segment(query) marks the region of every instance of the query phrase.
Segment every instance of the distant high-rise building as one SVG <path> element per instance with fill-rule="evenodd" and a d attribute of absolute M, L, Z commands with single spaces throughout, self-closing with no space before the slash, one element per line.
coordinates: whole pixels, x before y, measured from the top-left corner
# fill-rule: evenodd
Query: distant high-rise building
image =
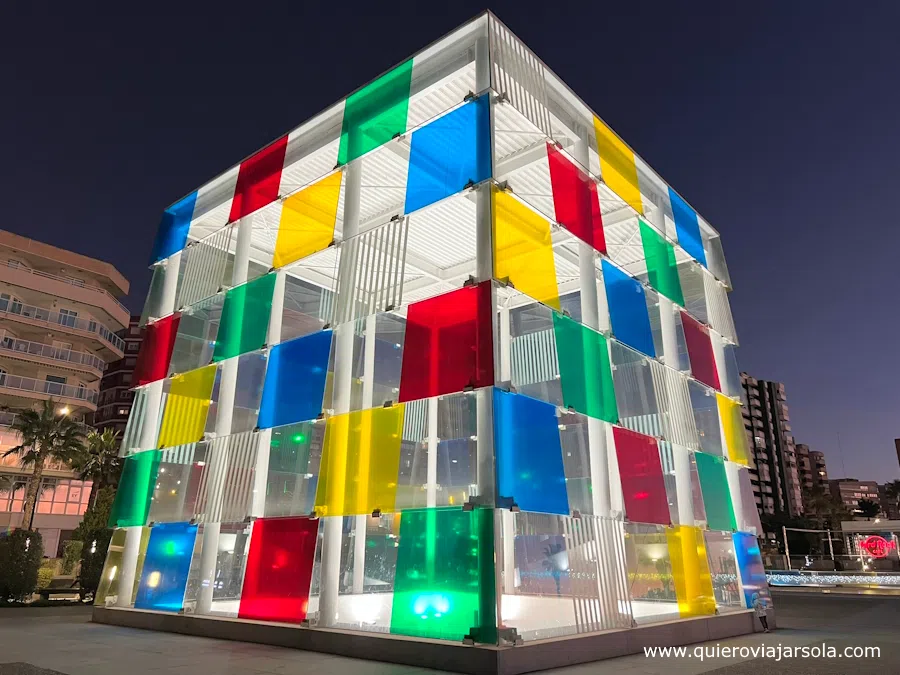
<path fill-rule="evenodd" d="M 741 377 L 744 421 L 755 464 L 755 471 L 751 469 L 751 480 L 760 512 L 764 514 L 781 513 L 792 516 L 799 516 L 803 514 L 801 482 L 784 387 L 783 383 L 759 380 L 742 372 Z"/>
<path fill-rule="evenodd" d="M 890 484 L 878 484 L 879 498 L 883 513 L 888 519 L 895 520 L 900 520 L 900 508 L 898 508 L 897 499 L 891 492 L 889 488 Z"/>
<path fill-rule="evenodd" d="M 141 343 L 140 316 L 132 315 L 128 327 L 117 332 L 124 342 L 124 356 L 108 365 L 100 384 L 97 411 L 93 414 L 92 425 L 99 430 L 111 428 L 123 434 L 131 408 L 133 398 L 132 377 Z"/>
<path fill-rule="evenodd" d="M 898 460 L 898 464 L 900 464 L 900 438 L 896 439 L 895 440 L 895 449 L 897 454 Z"/>
<path fill-rule="evenodd" d="M 840 500 L 851 512 L 857 511 L 859 501 L 865 499 L 881 504 L 879 490 L 879 484 L 875 481 L 861 481 L 854 478 L 846 478 L 842 479 L 833 479 L 828 481 L 831 493 L 835 498 Z"/>
<path fill-rule="evenodd" d="M 809 490 L 816 486 L 821 487 L 826 491 L 828 490 L 828 481 L 827 470 L 823 453 L 809 450 L 808 444 L 796 444 L 795 449 L 798 469 L 802 490 Z"/>

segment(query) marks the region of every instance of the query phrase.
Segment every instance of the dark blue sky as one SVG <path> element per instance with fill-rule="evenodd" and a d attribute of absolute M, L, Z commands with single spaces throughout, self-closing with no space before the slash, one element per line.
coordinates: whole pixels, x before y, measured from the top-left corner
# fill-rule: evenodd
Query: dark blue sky
<path fill-rule="evenodd" d="M 900 164 L 898 28 L 900 5 L 894 2 L 645 2 L 526 3 L 494 2 L 490 8 L 721 232 L 735 287 L 731 298 L 741 343 L 741 367 L 757 377 L 785 381 L 796 440 L 826 453 L 830 475 L 883 481 L 900 477 L 892 439 L 900 433 L 896 339 L 900 331 L 897 266 Z M 162 208 L 484 8 L 477 2 L 429 3 L 427 15 L 404 3 L 232 2 L 146 2 L 141 13 L 120 3 L 3 3 L 0 20 L 5 29 L 0 45 L 3 228 L 113 262 L 133 283 L 130 305 L 139 310 L 149 277 L 144 265 Z"/>

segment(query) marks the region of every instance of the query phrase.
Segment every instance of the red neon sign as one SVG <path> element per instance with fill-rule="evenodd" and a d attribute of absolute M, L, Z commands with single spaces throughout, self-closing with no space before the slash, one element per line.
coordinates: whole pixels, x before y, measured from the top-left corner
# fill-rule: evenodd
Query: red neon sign
<path fill-rule="evenodd" d="M 884 538 L 878 535 L 872 535 L 860 541 L 860 547 L 868 553 L 874 558 L 883 558 L 888 556 L 890 550 L 895 548 L 895 543 Z"/>

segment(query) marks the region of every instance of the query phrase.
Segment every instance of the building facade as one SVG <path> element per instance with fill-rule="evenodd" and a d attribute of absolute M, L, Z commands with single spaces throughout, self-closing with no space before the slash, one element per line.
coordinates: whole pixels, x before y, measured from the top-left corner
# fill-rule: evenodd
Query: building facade
<path fill-rule="evenodd" d="M 130 412 L 133 395 L 133 387 L 132 378 L 141 344 L 140 315 L 132 315 L 128 326 L 117 333 L 124 343 L 124 356 L 108 365 L 100 384 L 97 408 L 91 419 L 92 425 L 101 431 L 110 427 L 121 435 L 125 429 Z"/>
<path fill-rule="evenodd" d="M 116 529 L 96 603 L 108 607 L 294 623 L 309 631 L 325 627 L 490 644 L 616 629 L 675 619 L 741 620 L 755 594 L 767 592 L 756 536 L 761 531 L 752 493 L 727 272 L 718 233 L 492 15 L 485 13 L 179 201 L 165 212 L 151 258 L 154 278 L 146 310 L 146 331 L 133 380 L 137 389 L 122 448 L 127 458 L 111 520 Z"/>
<path fill-rule="evenodd" d="M 796 444 L 795 448 L 799 477 L 802 491 L 807 491 L 816 488 L 822 488 L 825 492 L 829 491 L 827 469 L 823 452 L 811 451 L 807 444 Z"/>
<path fill-rule="evenodd" d="M 123 358 L 125 343 L 117 334 L 128 322 L 129 313 L 116 298 L 128 292 L 128 283 L 112 265 L 8 232 L 0 231 L 0 403 L 6 411 L 0 413 L 0 452 L 20 443 L 18 437 L 10 429 L 17 411 L 33 407 L 50 398 L 58 402 L 60 412 L 87 421 L 97 409 L 100 382 L 108 362 Z M 78 523 L 86 507 L 90 484 L 83 485 L 66 466 L 53 463 L 46 466 L 33 525 L 44 535 L 45 554 L 53 557 Z M 20 527 L 29 470 L 21 466 L 15 455 L 0 460 L 0 528 Z"/>
<path fill-rule="evenodd" d="M 751 470 L 753 489 L 761 513 L 770 514 L 780 513 L 795 517 L 803 515 L 801 479 L 783 383 L 760 380 L 741 372 L 741 379 L 744 423 L 755 465 L 755 471 Z"/>
<path fill-rule="evenodd" d="M 829 480 L 829 486 L 832 496 L 839 501 L 852 513 L 858 513 L 858 502 L 863 499 L 875 502 L 880 505 L 880 497 L 879 486 L 876 481 L 862 481 L 851 478 Z"/>

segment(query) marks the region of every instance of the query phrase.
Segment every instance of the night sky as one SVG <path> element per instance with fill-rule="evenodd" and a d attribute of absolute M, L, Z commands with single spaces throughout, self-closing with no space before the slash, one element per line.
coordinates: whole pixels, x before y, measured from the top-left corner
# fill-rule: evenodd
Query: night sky
<path fill-rule="evenodd" d="M 721 232 L 735 288 L 731 300 L 741 344 L 740 366 L 756 377 L 785 382 L 795 438 L 825 452 L 830 475 L 885 481 L 900 477 L 892 439 L 900 434 L 896 343 L 899 332 L 898 277 L 900 149 L 897 40 L 900 6 L 897 2 L 692 2 L 493 2 L 497 15 Z M 485 8 L 473 2 L 428 3 L 428 16 L 400 3 L 305 2 L 145 2 L 146 13 L 135 13 L 123 3 L 5 3 L 0 12 L 0 110 L 3 219 L 0 227 L 111 262 L 133 282 L 128 304 L 139 312 L 150 276 L 145 265 L 161 211 L 169 204 Z"/>

